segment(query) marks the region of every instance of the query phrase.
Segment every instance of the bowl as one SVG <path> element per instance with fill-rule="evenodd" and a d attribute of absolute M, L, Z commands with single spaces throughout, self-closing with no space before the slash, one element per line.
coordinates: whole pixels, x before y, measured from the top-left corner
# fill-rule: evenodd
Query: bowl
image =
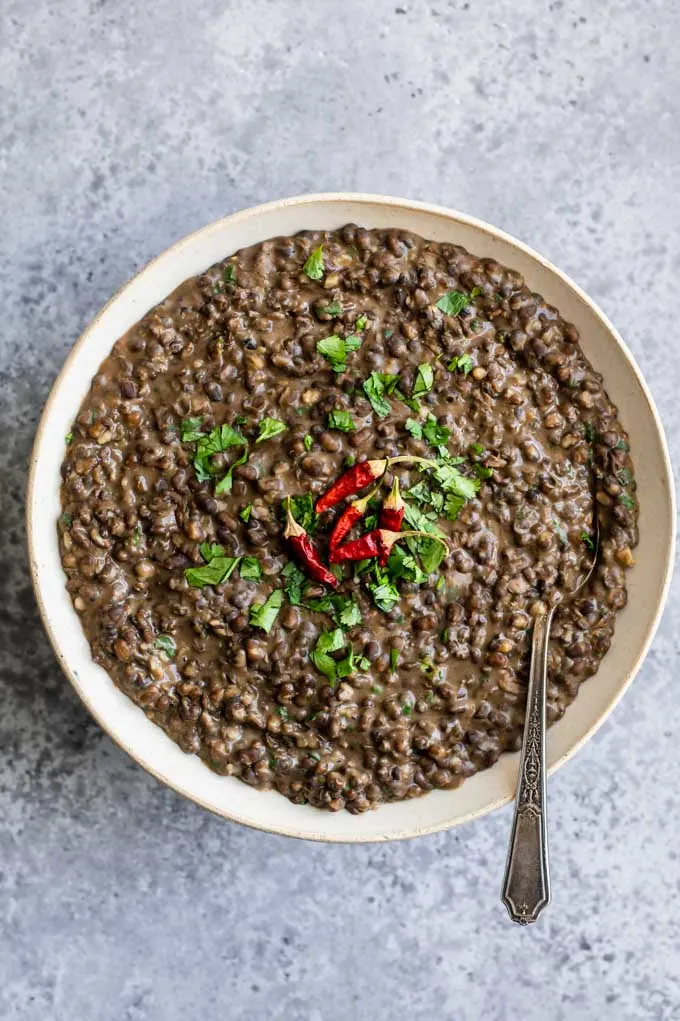
<path fill-rule="evenodd" d="M 27 502 L 27 527 L 32 578 L 42 618 L 61 667 L 94 717 L 114 741 L 160 781 L 224 818 L 280 834 L 316 840 L 358 842 L 401 839 L 439 831 L 480 816 L 508 802 L 514 794 L 519 756 L 503 755 L 493 767 L 472 777 L 456 790 L 432 792 L 419 799 L 384 805 L 366 814 L 332 813 L 293 804 L 276 792 L 258 792 L 237 779 L 213 774 L 198 757 L 186 754 L 128 698 L 116 688 L 106 672 L 92 661 L 89 646 L 67 592 L 58 549 L 56 521 L 60 512 L 59 489 L 65 437 L 98 368 L 117 338 L 184 281 L 240 248 L 305 229 L 332 229 L 352 221 L 367 227 L 402 227 L 432 240 L 452 242 L 520 271 L 528 282 L 578 328 L 585 353 L 602 375 L 630 438 L 640 505 L 640 538 L 635 565 L 628 574 L 629 600 L 617 623 L 615 638 L 596 675 L 587 681 L 562 719 L 549 730 L 548 761 L 550 771 L 557 769 L 591 737 L 617 703 L 639 669 L 656 630 L 670 582 L 674 549 L 674 492 L 667 445 L 656 408 L 638 366 L 612 324 L 575 283 L 530 248 L 501 231 L 475 219 L 441 207 L 390 197 L 342 193 L 301 196 L 257 206 L 219 220 L 179 241 L 143 269 L 108 302 L 76 343 L 54 384 L 40 421 L 31 460 Z"/>

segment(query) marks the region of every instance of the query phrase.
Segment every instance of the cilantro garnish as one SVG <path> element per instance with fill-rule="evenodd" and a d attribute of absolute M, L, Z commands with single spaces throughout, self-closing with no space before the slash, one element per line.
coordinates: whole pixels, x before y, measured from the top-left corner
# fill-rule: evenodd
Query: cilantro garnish
<path fill-rule="evenodd" d="M 287 427 L 284 422 L 270 417 L 265 417 L 260 424 L 258 436 L 255 442 L 259 443 L 275 437 L 285 431 Z"/>
<path fill-rule="evenodd" d="M 65 435 L 65 441 L 66 445 L 68 445 L 72 442 L 73 438 L 73 432 L 71 431 Z"/>
<path fill-rule="evenodd" d="M 244 523 L 248 523 L 250 519 L 252 512 L 253 508 L 253 504 L 249 502 L 239 513 L 239 517 Z"/>
<path fill-rule="evenodd" d="M 320 245 L 313 250 L 305 262 L 303 267 L 303 271 L 311 280 L 321 280 L 324 274 L 323 246 Z"/>
<path fill-rule="evenodd" d="M 181 438 L 182 442 L 192 442 L 197 440 L 205 435 L 201 430 L 203 419 L 202 417 L 190 417 L 182 421 L 181 426 Z"/>
<path fill-rule="evenodd" d="M 303 440 L 303 444 L 305 451 L 309 452 L 313 445 L 313 438 L 310 434 L 306 434 Z"/>
<path fill-rule="evenodd" d="M 347 630 L 362 623 L 362 617 L 359 605 L 352 597 L 336 594 L 328 594 L 322 597 L 308 600 L 305 605 L 312 610 L 329 614 L 332 618 L 337 627 Z"/>
<path fill-rule="evenodd" d="M 293 562 L 289 562 L 283 569 L 281 573 L 285 581 L 284 587 L 287 598 L 291 605 L 297 606 L 302 604 L 304 587 L 307 583 L 307 579 L 305 575 Z"/>
<path fill-rule="evenodd" d="M 264 603 L 252 603 L 249 609 L 249 621 L 251 625 L 269 633 L 275 622 L 283 602 L 283 589 L 275 589 L 266 600 Z"/>
<path fill-rule="evenodd" d="M 452 316 L 458 316 L 463 309 L 470 303 L 470 295 L 456 290 L 451 290 L 438 299 L 435 306 L 446 314 Z"/>
<path fill-rule="evenodd" d="M 390 668 L 392 672 L 396 671 L 399 659 L 399 650 L 393 647 L 390 652 Z"/>
<path fill-rule="evenodd" d="M 355 335 L 350 335 L 344 338 L 334 334 L 317 342 L 317 351 L 324 356 L 336 373 L 344 373 L 347 368 L 347 354 L 361 347 L 361 338 Z"/>
<path fill-rule="evenodd" d="M 154 646 L 160 649 L 170 657 L 174 657 L 176 653 L 176 646 L 172 637 L 167 635 L 159 635 L 154 642 Z"/>
<path fill-rule="evenodd" d="M 233 557 L 217 556 L 210 559 L 209 563 L 204 566 L 185 569 L 185 578 L 191 586 L 199 588 L 209 585 L 217 586 L 229 578 L 240 561 L 242 557 Z"/>
<path fill-rule="evenodd" d="M 363 384 L 363 390 L 370 403 L 373 410 L 380 418 L 385 418 L 391 413 L 391 405 L 384 395 L 387 393 L 386 386 L 380 374 L 374 370 L 369 377 Z"/>
<path fill-rule="evenodd" d="M 473 368 L 474 364 L 470 355 L 466 353 L 451 359 L 447 366 L 448 370 L 452 372 L 458 370 L 467 376 Z"/>
<path fill-rule="evenodd" d="M 594 551 L 595 545 L 591 537 L 587 532 L 584 531 L 580 533 L 579 537 L 589 551 Z"/>
<path fill-rule="evenodd" d="M 432 390 L 434 379 L 434 374 L 432 366 L 428 363 L 421 363 L 417 369 L 416 376 L 412 392 L 412 398 L 416 399 L 423 396 Z"/>
<path fill-rule="evenodd" d="M 329 413 L 327 423 L 329 429 L 333 429 L 344 432 L 354 431 L 356 426 L 349 412 L 342 410 L 334 410 Z"/>
<path fill-rule="evenodd" d="M 325 307 L 322 311 L 331 317 L 335 317 L 341 315 L 343 310 L 342 303 L 335 301 Z"/>
<path fill-rule="evenodd" d="M 355 329 L 360 332 L 366 328 L 368 324 L 368 317 L 364 314 L 357 318 L 355 325 Z"/>
<path fill-rule="evenodd" d="M 223 274 L 223 279 L 225 283 L 231 284 L 236 282 L 236 272 L 234 263 L 229 263 L 225 268 Z"/>
<path fill-rule="evenodd" d="M 308 532 L 313 532 L 317 524 L 317 516 L 314 510 L 314 501 L 311 493 L 292 495 L 290 498 L 290 506 L 291 512 L 295 520 Z M 282 509 L 285 514 L 285 508 L 288 497 L 282 503 Z"/>
<path fill-rule="evenodd" d="M 259 559 L 255 556 L 244 556 L 241 560 L 239 569 L 240 577 L 249 581 L 260 581 L 262 576 L 262 571 Z"/>

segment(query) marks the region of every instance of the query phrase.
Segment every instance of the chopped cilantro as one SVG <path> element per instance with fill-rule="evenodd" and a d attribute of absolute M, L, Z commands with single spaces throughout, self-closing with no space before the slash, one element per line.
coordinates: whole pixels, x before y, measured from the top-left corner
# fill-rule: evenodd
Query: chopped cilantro
<path fill-rule="evenodd" d="M 411 715 L 414 707 L 412 703 L 408 702 L 402 706 L 402 715 L 407 717 Z"/>
<path fill-rule="evenodd" d="M 342 314 L 343 308 L 341 302 L 335 301 L 325 307 L 322 311 L 332 317 L 338 316 Z"/>
<path fill-rule="evenodd" d="M 430 414 L 423 426 L 423 435 L 429 444 L 435 447 L 442 445 L 447 444 L 451 435 L 451 431 L 447 427 L 439 425 L 434 415 Z"/>
<path fill-rule="evenodd" d="M 390 652 L 390 669 L 392 672 L 396 671 L 399 659 L 399 650 L 393 647 Z"/>
<path fill-rule="evenodd" d="M 290 496 L 290 506 L 291 512 L 295 520 L 308 532 L 312 532 L 316 528 L 317 520 L 317 516 L 314 510 L 314 501 L 311 493 L 307 493 Z M 285 509 L 288 498 L 282 501 L 282 508 L 285 514 Z"/>
<path fill-rule="evenodd" d="M 250 519 L 253 509 L 253 504 L 249 502 L 239 513 L 239 517 L 244 523 L 248 523 Z"/>
<path fill-rule="evenodd" d="M 455 290 L 451 290 L 438 299 L 435 306 L 446 314 L 452 316 L 458 316 L 463 309 L 469 304 L 470 300 L 469 295 Z"/>
<path fill-rule="evenodd" d="M 579 538 L 590 551 L 594 551 L 595 547 L 593 540 L 587 532 L 583 531 L 580 534 Z"/>
<path fill-rule="evenodd" d="M 328 594 L 321 597 L 308 600 L 305 605 L 312 610 L 329 614 L 332 618 L 337 627 L 347 630 L 362 623 L 362 617 L 359 605 L 352 597 L 336 594 Z"/>
<path fill-rule="evenodd" d="M 365 394 L 369 401 L 374 412 L 381 418 L 387 417 L 391 411 L 391 406 L 385 395 L 386 391 L 386 387 L 380 374 L 373 370 L 369 378 L 364 381 L 363 388 Z"/>
<path fill-rule="evenodd" d="M 327 423 L 329 429 L 333 429 L 344 432 L 349 432 L 355 430 L 356 426 L 349 412 L 342 410 L 334 410 L 329 413 Z"/>
<path fill-rule="evenodd" d="M 66 445 L 68 445 L 72 442 L 73 438 L 73 432 L 71 431 L 65 435 L 65 441 Z"/>
<path fill-rule="evenodd" d="M 375 582 L 369 583 L 369 587 L 374 603 L 378 609 L 384 612 L 389 612 L 399 600 L 399 593 L 395 585 L 390 581 L 387 572 L 376 566 L 375 573 Z"/>
<path fill-rule="evenodd" d="M 383 693 L 383 685 L 375 684 L 371 686 L 370 690 L 372 694 L 379 695 Z"/>
<path fill-rule="evenodd" d="M 636 501 L 625 491 L 620 494 L 618 498 L 624 507 L 631 511 L 635 510 L 636 506 Z"/>
<path fill-rule="evenodd" d="M 311 450 L 314 441 L 312 436 L 310 434 L 306 434 L 303 440 L 303 444 L 305 451 L 309 452 Z"/>
<path fill-rule="evenodd" d="M 472 453 L 480 457 L 484 452 L 485 448 L 482 444 L 478 443 L 472 443 L 469 448 Z"/>
<path fill-rule="evenodd" d="M 303 590 L 307 582 L 306 576 L 293 562 L 289 562 L 283 569 L 281 573 L 285 581 L 284 587 L 286 595 L 290 604 L 296 606 L 302 604 L 303 596 Z"/>
<path fill-rule="evenodd" d="M 322 279 L 324 272 L 323 247 L 321 245 L 313 250 L 305 262 L 303 268 L 303 272 L 311 279 L 316 281 Z"/>
<path fill-rule="evenodd" d="M 140 524 L 138 523 L 135 527 L 133 534 L 132 541 L 133 545 L 137 548 L 140 546 L 142 538 L 142 529 Z"/>
<path fill-rule="evenodd" d="M 422 425 L 414 419 L 408 418 L 405 424 L 406 429 L 415 439 L 420 440 L 423 436 L 423 432 Z"/>
<path fill-rule="evenodd" d="M 260 424 L 257 438 L 255 442 L 259 443 L 275 437 L 285 431 L 287 427 L 284 422 L 266 416 Z"/>
<path fill-rule="evenodd" d="M 203 419 L 202 417 L 191 417 L 181 421 L 181 438 L 182 442 L 192 442 L 197 440 L 205 435 L 201 430 Z"/>
<path fill-rule="evenodd" d="M 218 556 L 212 558 L 209 563 L 202 567 L 194 567 L 185 569 L 185 578 L 191 586 L 199 588 L 209 585 L 217 586 L 229 578 L 241 559 L 240 557 L 230 557 Z"/>
<path fill-rule="evenodd" d="M 239 466 L 245 463 L 248 459 L 248 452 L 247 447 L 243 452 L 231 465 L 226 474 L 217 484 L 215 488 L 215 495 L 217 496 L 223 493 L 231 491 L 233 483 L 233 471 Z"/>
<path fill-rule="evenodd" d="M 459 371 L 466 375 L 470 373 L 474 365 L 473 361 L 469 354 L 463 354 L 463 355 L 453 357 L 446 367 L 451 371 Z"/>
<path fill-rule="evenodd" d="M 277 713 L 284 722 L 288 722 L 289 718 L 289 714 L 288 709 L 284 706 L 279 705 L 276 709 Z"/>
<path fill-rule="evenodd" d="M 196 431 L 195 424 L 198 419 L 187 419 L 182 424 L 182 438 L 184 442 L 192 442 L 197 439 L 197 445 L 193 463 L 198 481 L 210 481 L 219 471 L 212 466 L 212 458 L 216 453 L 220 453 L 233 446 L 242 446 L 246 448 L 238 461 L 232 464 L 227 475 L 218 485 L 219 493 L 231 490 L 233 469 L 239 464 L 243 464 L 247 459 L 247 441 L 241 434 L 227 424 L 213 428 L 208 435 Z"/>
<path fill-rule="evenodd" d="M 330 364 L 331 368 L 337 373 L 344 373 L 347 368 L 347 354 L 357 350 L 361 347 L 361 338 L 355 335 L 350 335 L 344 338 L 334 334 L 317 342 L 316 348 L 319 353 L 323 355 Z"/>
<path fill-rule="evenodd" d="M 338 663 L 330 654 L 344 649 L 346 640 L 342 629 L 337 628 L 331 631 L 322 631 L 317 640 L 315 647 L 309 654 L 311 661 L 318 670 L 332 681 L 336 680 L 338 676 Z"/>
<path fill-rule="evenodd" d="M 229 263 L 225 268 L 223 274 L 223 279 L 226 284 L 231 284 L 236 282 L 236 271 L 234 263 Z"/>
<path fill-rule="evenodd" d="M 355 323 L 355 329 L 360 332 L 366 329 L 368 322 L 368 318 L 364 313 L 359 317 L 358 317 Z"/>
<path fill-rule="evenodd" d="M 283 589 L 275 589 L 266 600 L 264 603 L 252 603 L 249 609 L 249 621 L 251 625 L 269 633 L 275 622 L 283 602 Z"/>
<path fill-rule="evenodd" d="M 412 392 L 412 398 L 416 399 L 423 396 L 432 390 L 434 379 L 434 374 L 432 366 L 428 363 L 421 363 L 417 369 L 416 376 Z"/>
<path fill-rule="evenodd" d="M 588 443 L 592 443 L 595 437 L 594 428 L 591 422 L 585 422 L 585 438 Z"/>
<path fill-rule="evenodd" d="M 225 551 L 222 545 L 215 543 L 209 543 L 205 542 L 200 544 L 199 549 L 201 555 L 206 562 L 210 562 L 212 559 L 225 556 Z"/>
<path fill-rule="evenodd" d="M 262 576 L 262 571 L 259 559 L 255 556 L 244 556 L 241 561 L 239 569 L 240 577 L 249 581 L 260 581 Z"/>
<path fill-rule="evenodd" d="M 172 637 L 167 635 L 162 634 L 157 637 L 154 642 L 154 646 L 160 649 L 170 657 L 174 657 L 176 653 L 176 646 Z"/>
<path fill-rule="evenodd" d="M 391 329 L 388 329 L 384 330 L 383 335 L 384 339 L 390 339 L 393 335 L 394 331 Z"/>
<path fill-rule="evenodd" d="M 70 528 L 73 522 L 72 516 L 68 512 L 63 512 L 61 516 L 61 521 L 65 528 Z M 138 527 L 140 526 L 136 526 L 135 533 Z"/>

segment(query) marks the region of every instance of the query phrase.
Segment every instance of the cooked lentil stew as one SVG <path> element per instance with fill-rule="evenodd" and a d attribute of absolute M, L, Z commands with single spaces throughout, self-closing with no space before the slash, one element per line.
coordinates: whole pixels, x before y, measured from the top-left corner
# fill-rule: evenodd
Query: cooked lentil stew
<path fill-rule="evenodd" d="M 520 274 L 452 244 L 434 243 L 402 230 L 347 227 L 275 238 L 237 253 L 179 288 L 117 342 L 96 376 L 67 439 L 59 532 L 67 586 L 98 664 L 185 752 L 199 755 L 211 769 L 317 807 L 354 812 L 458 784 L 521 743 L 532 618 L 560 594 L 573 590 L 592 562 L 595 512 L 600 534 L 596 569 L 586 588 L 557 608 L 550 650 L 547 720 L 557 721 L 610 647 L 617 612 L 626 604 L 625 576 L 637 538 L 637 507 L 628 442 L 601 379 L 583 355 L 576 330 L 524 282 Z"/>

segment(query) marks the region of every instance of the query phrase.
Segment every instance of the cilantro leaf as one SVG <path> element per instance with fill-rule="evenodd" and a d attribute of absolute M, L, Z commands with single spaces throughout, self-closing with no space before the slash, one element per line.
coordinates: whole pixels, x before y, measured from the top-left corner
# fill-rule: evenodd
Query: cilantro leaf
<path fill-rule="evenodd" d="M 213 558 L 224 557 L 225 555 L 225 551 L 222 545 L 215 543 L 209 543 L 205 542 L 200 544 L 199 549 L 201 555 L 206 562 L 210 562 Z"/>
<path fill-rule="evenodd" d="M 255 556 L 244 556 L 241 561 L 239 571 L 241 579 L 251 581 L 260 581 L 262 576 L 262 571 L 259 559 Z"/>
<path fill-rule="evenodd" d="M 199 439 L 205 435 L 201 430 L 201 426 L 203 421 L 203 417 L 190 417 L 185 419 L 181 423 L 181 438 L 182 442 L 192 442 Z"/>
<path fill-rule="evenodd" d="M 396 669 L 398 664 L 399 658 L 399 650 L 393 647 L 390 652 L 390 668 L 393 673 Z"/>
<path fill-rule="evenodd" d="M 354 431 L 356 426 L 349 412 L 342 410 L 334 410 L 329 413 L 327 423 L 329 429 L 333 429 L 344 432 Z"/>
<path fill-rule="evenodd" d="M 252 512 L 253 508 L 253 504 L 249 502 L 239 513 L 239 517 L 244 523 L 248 523 L 250 519 Z"/>
<path fill-rule="evenodd" d="M 293 518 L 308 532 L 312 532 L 316 527 L 318 517 L 314 510 L 314 501 L 311 493 L 307 493 L 290 496 L 290 507 Z M 282 507 L 284 514 L 285 512 L 288 496 L 282 502 Z"/>
<path fill-rule="evenodd" d="M 444 491 L 461 497 L 466 501 L 474 499 L 480 487 L 479 479 L 468 478 L 462 474 L 451 460 L 442 458 L 433 471 L 433 475 Z"/>
<path fill-rule="evenodd" d="M 231 284 L 236 282 L 236 274 L 235 265 L 232 263 L 228 263 L 223 272 L 223 279 L 225 283 Z"/>
<path fill-rule="evenodd" d="M 328 594 L 318 598 L 309 599 L 305 605 L 310 609 L 331 615 L 336 626 L 346 630 L 359 625 L 362 621 L 361 611 L 358 603 L 351 597 L 338 594 Z"/>
<path fill-rule="evenodd" d="M 284 432 L 287 427 L 284 422 L 270 417 L 265 417 L 259 425 L 259 432 L 255 442 L 259 443 L 277 436 Z"/>
<path fill-rule="evenodd" d="M 391 580 L 396 581 L 401 578 L 416 584 L 421 584 L 425 581 L 427 576 L 422 571 L 413 555 L 401 547 L 396 545 L 393 548 L 388 561 L 387 568 Z"/>
<path fill-rule="evenodd" d="M 422 429 L 424 437 L 431 446 L 438 446 L 447 444 L 451 435 L 451 430 L 444 426 L 440 426 L 435 416 L 430 413 Z"/>
<path fill-rule="evenodd" d="M 379 373 L 372 371 L 370 377 L 363 382 L 363 390 L 369 401 L 374 412 L 381 418 L 387 417 L 391 411 L 391 405 L 385 397 L 386 389 L 385 385 Z"/>
<path fill-rule="evenodd" d="M 230 491 L 232 482 L 231 476 L 234 468 L 239 464 L 244 464 L 248 456 L 246 439 L 239 433 L 228 425 L 217 426 L 211 430 L 209 434 L 197 433 L 194 426 L 198 419 L 188 419 L 182 423 L 182 439 L 186 435 L 198 440 L 194 460 L 194 467 L 199 481 L 210 481 L 218 473 L 218 469 L 214 468 L 211 460 L 214 454 L 219 453 L 233 446 L 245 446 L 244 453 L 230 468 L 227 474 L 218 485 L 215 493 Z M 184 429 L 187 422 L 193 424 Z M 189 442 L 194 440 L 185 440 Z"/>
<path fill-rule="evenodd" d="M 249 621 L 251 625 L 269 633 L 275 622 L 283 602 L 283 589 L 275 589 L 266 600 L 264 603 L 254 603 L 250 605 L 249 612 Z"/>
<path fill-rule="evenodd" d="M 416 399 L 423 396 L 432 390 L 434 379 L 434 374 L 432 366 L 428 363 L 421 363 L 417 369 L 416 376 L 412 392 L 412 398 Z"/>
<path fill-rule="evenodd" d="M 451 290 L 438 299 L 435 306 L 446 314 L 452 316 L 458 316 L 463 309 L 469 304 L 470 299 L 468 294 L 455 290 Z"/>
<path fill-rule="evenodd" d="M 162 634 L 157 637 L 154 642 L 154 646 L 160 649 L 170 657 L 174 657 L 176 653 L 176 646 L 172 637 L 167 635 Z"/>
<path fill-rule="evenodd" d="M 297 606 L 302 604 L 303 594 L 303 590 L 307 582 L 306 576 L 293 562 L 289 562 L 283 569 L 281 573 L 285 581 L 285 590 L 287 598 L 291 605 Z"/>
<path fill-rule="evenodd" d="M 334 317 L 341 315 L 343 310 L 342 304 L 338 301 L 334 301 L 327 305 L 322 311 L 329 316 Z"/>
<path fill-rule="evenodd" d="M 305 451 L 309 452 L 313 445 L 313 437 L 309 434 L 304 436 L 303 444 Z"/>
<path fill-rule="evenodd" d="M 323 246 L 320 245 L 313 250 L 305 262 L 303 267 L 303 271 L 311 280 L 321 280 L 324 274 Z"/>
<path fill-rule="evenodd" d="M 422 511 L 406 500 L 404 500 L 405 510 L 404 517 L 414 530 L 427 532 L 433 535 L 444 537 L 444 534 L 438 526 Z"/>
<path fill-rule="evenodd" d="M 318 670 L 332 681 L 336 680 L 338 676 L 338 662 L 329 654 L 344 649 L 345 645 L 345 637 L 342 629 L 338 628 L 331 631 L 322 631 L 317 640 L 315 647 L 309 654 L 310 660 Z"/>
<path fill-rule="evenodd" d="M 65 435 L 65 441 L 66 445 L 70 445 L 73 439 L 73 432 L 71 431 Z"/>
<path fill-rule="evenodd" d="M 368 322 L 368 318 L 364 313 L 359 317 L 358 317 L 355 323 L 355 329 L 360 332 L 367 328 Z"/>
<path fill-rule="evenodd" d="M 347 368 L 347 354 L 359 349 L 362 343 L 361 338 L 355 335 L 350 335 L 344 338 L 334 334 L 317 342 L 316 348 L 319 353 L 323 355 L 330 364 L 332 369 L 337 373 L 345 372 Z"/>
<path fill-rule="evenodd" d="M 419 440 L 423 438 L 423 429 L 421 424 L 413 418 L 407 418 L 405 425 L 406 430 L 416 439 Z"/>
<path fill-rule="evenodd" d="M 595 545 L 591 537 L 587 532 L 584 531 L 580 533 L 579 537 L 589 551 L 594 551 Z"/>
<path fill-rule="evenodd" d="M 226 474 L 217 484 L 215 488 L 215 496 L 231 491 L 233 483 L 233 473 L 235 468 L 245 463 L 248 459 L 248 451 L 247 447 L 243 452 L 231 465 Z"/>
<path fill-rule="evenodd" d="M 375 581 L 370 583 L 368 587 L 377 608 L 384 612 L 389 612 L 399 600 L 400 596 L 396 587 L 390 579 L 388 572 L 376 566 L 375 571 Z"/>
<path fill-rule="evenodd" d="M 454 371 L 458 370 L 467 376 L 471 371 L 474 366 L 472 359 L 469 354 L 466 353 L 459 356 L 455 356 L 447 365 L 447 370 Z"/>
<path fill-rule="evenodd" d="M 209 585 L 217 586 L 229 578 L 242 557 L 226 557 L 220 556 L 212 558 L 208 564 L 202 567 L 194 567 L 185 569 L 185 578 L 191 586 L 199 588 Z"/>

